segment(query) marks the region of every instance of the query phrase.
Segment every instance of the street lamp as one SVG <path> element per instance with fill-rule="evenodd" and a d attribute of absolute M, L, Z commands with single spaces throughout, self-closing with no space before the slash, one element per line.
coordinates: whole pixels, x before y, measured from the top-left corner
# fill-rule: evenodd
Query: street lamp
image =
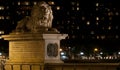
<path fill-rule="evenodd" d="M 97 52 L 98 50 L 98 48 L 94 48 L 94 52 Z"/>
<path fill-rule="evenodd" d="M 81 57 L 83 54 L 84 56 L 84 52 L 80 52 Z"/>
<path fill-rule="evenodd" d="M 94 48 L 94 55 L 95 59 L 98 54 L 98 48 Z"/>

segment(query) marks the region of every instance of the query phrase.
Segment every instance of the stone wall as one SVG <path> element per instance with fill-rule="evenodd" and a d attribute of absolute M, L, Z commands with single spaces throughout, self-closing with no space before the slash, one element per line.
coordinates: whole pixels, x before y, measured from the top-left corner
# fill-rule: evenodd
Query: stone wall
<path fill-rule="evenodd" d="M 65 63 L 63 64 L 46 64 L 45 66 L 45 70 L 117 70 L 119 64 L 117 63 Z"/>
<path fill-rule="evenodd" d="M 119 63 L 56 63 L 42 64 L 34 64 L 30 63 L 32 64 L 10 64 L 6 66 L 10 69 L 8 70 L 119 70 Z"/>

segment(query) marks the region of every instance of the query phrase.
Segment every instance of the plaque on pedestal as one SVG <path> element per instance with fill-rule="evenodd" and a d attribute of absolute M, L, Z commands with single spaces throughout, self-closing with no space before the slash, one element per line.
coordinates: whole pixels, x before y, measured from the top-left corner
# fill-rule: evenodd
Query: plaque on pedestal
<path fill-rule="evenodd" d="M 45 63 L 63 63 L 60 59 L 60 41 L 61 39 L 65 39 L 67 35 L 68 34 L 43 34 L 43 37 L 45 41 Z"/>

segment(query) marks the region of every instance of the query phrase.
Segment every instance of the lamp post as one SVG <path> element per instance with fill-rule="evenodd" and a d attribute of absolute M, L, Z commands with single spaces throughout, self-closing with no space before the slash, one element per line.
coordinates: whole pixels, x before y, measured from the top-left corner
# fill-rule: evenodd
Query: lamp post
<path fill-rule="evenodd" d="M 94 56 L 95 58 L 98 52 L 98 48 L 94 48 Z"/>
<path fill-rule="evenodd" d="M 98 50 L 98 48 L 94 48 L 94 52 L 97 52 Z"/>

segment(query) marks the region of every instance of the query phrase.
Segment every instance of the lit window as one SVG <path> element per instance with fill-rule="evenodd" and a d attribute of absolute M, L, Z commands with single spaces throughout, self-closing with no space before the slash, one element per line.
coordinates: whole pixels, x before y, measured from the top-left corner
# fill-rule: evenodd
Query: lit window
<path fill-rule="evenodd" d="M 0 6 L 0 10 L 4 10 L 4 7 L 2 6 Z"/>
<path fill-rule="evenodd" d="M 25 5 L 29 5 L 29 2 L 25 2 Z"/>
<path fill-rule="evenodd" d="M 82 20 L 85 20 L 85 17 L 83 15 Z"/>
<path fill-rule="evenodd" d="M 0 19 L 4 19 L 4 16 L 0 16 Z"/>
<path fill-rule="evenodd" d="M 74 6 L 73 8 L 72 6 L 72 10 L 75 10 Z"/>
<path fill-rule="evenodd" d="M 48 2 L 50 5 L 54 5 L 56 4 L 52 1 Z"/>
<path fill-rule="evenodd" d="M 60 10 L 60 6 L 57 6 L 56 9 L 59 10 Z"/>
<path fill-rule="evenodd" d="M 117 40 L 119 37 L 118 35 L 115 36 Z"/>
<path fill-rule="evenodd" d="M 38 2 L 33 2 L 34 5 L 38 4 L 36 3 Z"/>
<path fill-rule="evenodd" d="M 118 29 L 118 26 L 117 26 L 114 28 Z"/>
<path fill-rule="evenodd" d="M 99 25 L 98 21 L 97 23 L 96 21 L 96 25 Z"/>
<path fill-rule="evenodd" d="M 79 7 L 77 7 L 77 10 L 79 10 Z"/>
<path fill-rule="evenodd" d="M 118 16 L 119 14 L 120 13 L 116 12 L 115 15 Z"/>
<path fill-rule="evenodd" d="M 9 6 L 7 6 L 6 9 L 9 9 Z"/>
<path fill-rule="evenodd" d="M 95 35 L 94 31 L 91 31 L 92 36 L 94 33 Z"/>
<path fill-rule="evenodd" d="M 99 3 L 96 3 L 97 8 L 99 5 Z"/>
<path fill-rule="evenodd" d="M 90 25 L 90 21 L 87 21 L 87 25 Z"/>
<path fill-rule="evenodd" d="M 108 30 L 111 30 L 111 26 L 110 27 L 109 25 Z"/>
<path fill-rule="evenodd" d="M 100 9 L 96 8 L 96 12 L 97 11 Z"/>
<path fill-rule="evenodd" d="M 70 20 L 69 20 L 66 22 L 70 23 Z"/>
<path fill-rule="evenodd" d="M 77 2 L 77 6 L 79 6 L 79 2 Z"/>
<path fill-rule="evenodd" d="M 75 5 L 75 2 L 71 2 L 72 5 Z"/>
<path fill-rule="evenodd" d="M 77 26 L 78 31 L 79 30 L 79 26 Z"/>
<path fill-rule="evenodd" d="M 103 31 L 105 28 L 106 27 L 102 27 Z"/>
<path fill-rule="evenodd" d="M 16 11 L 19 16 L 21 13 L 22 12 Z"/>
<path fill-rule="evenodd" d="M 6 19 L 10 19 L 10 16 L 6 16 Z"/>
<path fill-rule="evenodd" d="M 98 39 L 101 37 L 97 36 L 97 40 Z"/>
<path fill-rule="evenodd" d="M 109 10 L 111 9 L 107 8 L 106 7 L 107 11 L 111 11 Z"/>
<path fill-rule="evenodd" d="M 75 35 L 73 35 L 72 38 L 75 38 Z"/>
<path fill-rule="evenodd" d="M 18 6 L 19 5 L 22 3 L 18 2 Z"/>
<path fill-rule="evenodd" d="M 111 15 L 109 11 L 108 16 L 110 16 Z"/>
<path fill-rule="evenodd" d="M 99 17 L 96 17 L 96 20 L 99 20 Z"/>
<path fill-rule="evenodd" d="M 112 17 L 109 17 L 109 20 L 112 20 Z"/>
<path fill-rule="evenodd" d="M 4 34 L 4 31 L 0 31 L 0 34 Z"/>
<path fill-rule="evenodd" d="M 113 12 L 108 12 L 108 16 L 112 16 L 113 14 Z"/>
<path fill-rule="evenodd" d="M 22 11 L 23 15 L 25 12 L 26 11 Z"/>
<path fill-rule="evenodd" d="M 103 35 L 102 34 L 101 39 L 105 39 L 105 36 Z"/>

